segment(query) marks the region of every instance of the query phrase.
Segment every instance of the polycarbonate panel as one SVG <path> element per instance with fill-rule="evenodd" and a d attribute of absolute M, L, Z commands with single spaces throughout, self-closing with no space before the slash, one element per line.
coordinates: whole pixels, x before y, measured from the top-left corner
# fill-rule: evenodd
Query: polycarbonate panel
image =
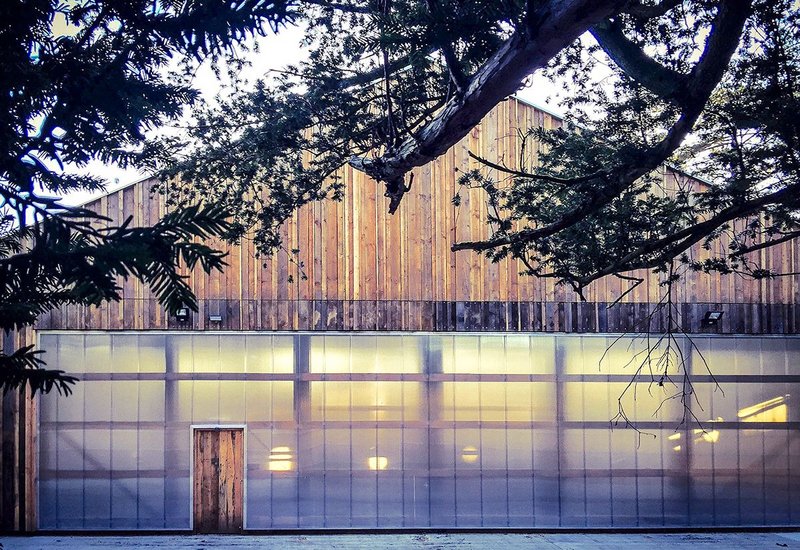
<path fill-rule="evenodd" d="M 108 334 L 86 334 L 84 341 L 85 372 L 100 372 L 107 371 L 112 361 L 112 336 Z"/>
<path fill-rule="evenodd" d="M 48 352 L 49 365 L 84 377 L 70 397 L 47 395 L 41 402 L 39 509 L 41 529 L 189 529 L 191 426 L 201 424 L 246 425 L 247 528 L 590 527 L 789 525 L 800 523 L 800 437 L 795 423 L 800 421 L 800 378 L 793 368 L 800 363 L 800 338 L 702 336 L 669 340 L 672 363 L 663 379 L 658 361 L 666 342 L 649 354 L 646 339 L 603 335 L 454 334 L 42 333 L 40 343 Z M 678 394 L 684 387 L 683 367 L 692 373 L 687 425 Z"/>
<path fill-rule="evenodd" d="M 390 336 L 375 336 L 365 335 L 355 338 L 343 335 L 327 335 L 309 337 L 310 345 L 309 372 L 316 373 L 383 373 L 406 374 L 420 373 L 426 341 L 422 337 Z"/>
<path fill-rule="evenodd" d="M 246 372 L 251 373 L 282 373 L 289 374 L 293 372 L 294 365 L 293 340 L 291 336 L 249 334 L 245 337 L 246 353 Z"/>
<path fill-rule="evenodd" d="M 47 356 L 50 364 L 54 363 L 58 365 L 60 370 L 73 373 L 87 372 L 87 363 L 84 361 L 86 349 L 83 335 L 77 334 L 66 337 L 62 336 L 57 338 L 50 348 L 42 348 L 51 355 Z M 52 355 L 56 351 L 56 357 L 54 362 Z"/>
<path fill-rule="evenodd" d="M 134 373 L 139 372 L 139 337 L 135 334 L 117 334 L 112 336 L 112 340 L 111 359 L 114 372 L 125 373 Z"/>
<path fill-rule="evenodd" d="M 620 420 L 624 423 L 626 418 L 632 422 L 658 421 L 679 423 L 683 412 L 680 401 L 673 397 L 681 390 L 671 384 L 660 385 L 646 382 L 631 387 L 628 381 L 612 382 L 602 381 L 573 382 L 569 381 L 562 384 L 565 420 L 574 421 L 599 421 Z"/>
<path fill-rule="evenodd" d="M 358 422 L 367 421 L 371 422 L 390 421 L 417 420 L 423 417 L 420 382 L 372 381 L 346 382 L 338 381 L 328 382 L 314 381 L 310 383 L 310 397 L 311 419 L 318 421 L 351 421 Z"/>

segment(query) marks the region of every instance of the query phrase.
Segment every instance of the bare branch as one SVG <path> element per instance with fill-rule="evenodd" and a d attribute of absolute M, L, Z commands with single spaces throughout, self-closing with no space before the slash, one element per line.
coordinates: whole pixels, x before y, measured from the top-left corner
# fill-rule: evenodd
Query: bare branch
<path fill-rule="evenodd" d="M 644 282 L 644 278 L 632 277 L 627 276 L 620 274 L 615 274 L 616 277 L 625 280 L 632 281 L 635 283 L 613 301 L 606 309 L 609 309 L 618 303 L 626 296 L 634 290 L 641 284 Z"/>
<path fill-rule="evenodd" d="M 733 255 L 739 256 L 774 246 L 781 243 L 800 237 L 800 231 L 794 231 L 783 234 L 780 238 L 769 239 L 764 242 L 745 247 L 742 247 L 733 252 Z"/>
<path fill-rule="evenodd" d="M 580 183 L 603 177 L 607 173 L 604 171 L 599 171 L 583 176 L 572 178 L 563 178 L 542 174 L 538 174 L 512 169 L 488 160 L 467 150 L 468 156 L 489 167 L 510 175 L 524 178 L 541 180 L 559 184 L 568 185 Z"/>

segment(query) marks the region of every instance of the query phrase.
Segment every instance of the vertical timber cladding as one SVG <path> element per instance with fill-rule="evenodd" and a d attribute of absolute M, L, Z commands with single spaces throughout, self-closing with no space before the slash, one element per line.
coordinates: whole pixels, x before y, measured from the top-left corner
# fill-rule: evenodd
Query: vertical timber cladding
<path fill-rule="evenodd" d="M 523 276 L 524 265 L 508 257 L 496 263 L 471 251 L 451 252 L 454 242 L 490 238 L 483 189 L 462 189 L 456 181 L 459 172 L 479 167 L 467 151 L 517 167 L 520 142 L 516 130 L 531 127 L 555 128 L 562 124 L 557 118 L 513 99 L 500 103 L 468 136 L 436 160 L 414 171 L 414 183 L 395 214 L 389 215 L 381 187 L 358 171 L 345 166 L 340 173 L 344 187 L 342 202 L 315 202 L 300 208 L 279 230 L 284 247 L 298 253 L 259 257 L 250 238 L 234 246 L 214 240 L 207 243 L 228 253 L 226 270 L 206 275 L 200 268 L 186 274 L 201 309 L 186 322 L 177 323 L 137 280 L 121 281 L 123 300 L 94 307 L 71 305 L 42 315 L 36 327 L 43 329 L 132 330 L 167 329 L 283 330 L 627 332 L 636 329 L 665 295 L 660 276 L 645 270 L 630 274 L 644 279 L 641 285 L 607 276 L 586 288 L 586 302 L 555 280 Z M 681 308 L 682 331 L 697 332 L 797 334 L 800 330 L 800 239 L 750 254 L 750 265 L 796 275 L 748 280 L 737 274 L 709 274 L 690 271 L 673 288 L 675 301 Z M 85 205 L 119 224 L 129 217 L 144 225 L 154 225 L 170 208 L 162 195 L 151 193 L 155 179 L 142 181 Z M 667 193 L 686 186 L 702 190 L 702 184 L 666 168 L 662 176 Z M 711 251 L 698 244 L 686 253 L 700 262 L 726 250 L 729 243 L 723 235 Z M 701 329 L 700 320 L 708 309 L 726 311 L 720 323 L 712 330 Z M 457 192 L 462 202 L 458 208 L 451 201 Z M 620 303 L 609 310 L 606 306 L 621 298 Z"/>
<path fill-rule="evenodd" d="M 32 531 L 35 527 L 35 516 L 36 504 L 35 493 L 36 437 L 37 413 L 36 402 L 31 395 L 29 388 L 22 391 L 10 391 L 0 395 L 0 531 Z M 14 331 L 0 333 L 0 346 L 6 355 L 10 355 L 29 341 L 30 331 Z"/>
<path fill-rule="evenodd" d="M 193 480 L 193 524 L 195 532 L 204 533 L 236 533 L 243 531 L 244 503 L 243 493 L 244 483 L 244 428 L 195 428 L 193 435 L 194 475 Z"/>

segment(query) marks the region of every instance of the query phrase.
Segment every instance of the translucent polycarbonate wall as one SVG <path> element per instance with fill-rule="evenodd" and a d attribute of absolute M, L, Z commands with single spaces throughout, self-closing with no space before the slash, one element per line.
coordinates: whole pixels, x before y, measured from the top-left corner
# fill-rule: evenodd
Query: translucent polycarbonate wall
<path fill-rule="evenodd" d="M 39 492 L 41 529 L 190 528 L 191 425 L 246 425 L 246 528 L 447 527 L 595 527 L 737 525 L 783 525 L 800 523 L 800 338 L 699 336 L 671 343 L 673 360 L 683 360 L 693 377 L 650 375 L 646 340 L 593 335 L 574 335 L 87 333 L 51 332 L 40 335 L 50 366 L 75 373 L 82 379 L 71 397 L 45 396 L 41 401 Z M 692 425 L 680 425 L 685 411 L 675 393 L 689 388 Z M 609 423 L 622 411 L 639 431 Z M 628 386 L 638 368 L 642 384 Z"/>

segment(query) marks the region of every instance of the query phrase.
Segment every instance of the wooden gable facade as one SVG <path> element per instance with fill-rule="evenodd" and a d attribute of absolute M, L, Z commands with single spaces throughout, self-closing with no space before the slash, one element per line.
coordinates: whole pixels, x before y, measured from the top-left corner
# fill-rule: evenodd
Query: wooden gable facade
<path fill-rule="evenodd" d="M 258 258 L 252 243 L 246 240 L 237 245 L 211 243 L 229 252 L 225 272 L 206 275 L 199 270 L 188 275 L 201 308 L 184 323 L 167 314 L 143 285 L 133 279 L 121 282 L 123 300 L 96 308 L 71 306 L 43 315 L 34 329 L 4 337 L 5 352 L 36 341 L 36 330 L 140 330 L 310 331 L 581 332 L 614 333 L 637 331 L 663 295 L 658 276 L 647 271 L 637 274 L 646 280 L 611 307 L 631 283 L 610 276 L 590 286 L 583 301 L 569 288 L 519 274 L 523 266 L 510 258 L 495 264 L 475 252 L 451 252 L 454 242 L 486 238 L 489 234 L 485 198 L 479 190 L 458 189 L 459 172 L 475 167 L 467 152 L 513 164 L 519 145 L 517 130 L 535 126 L 551 128 L 561 123 L 555 116 L 511 98 L 497 106 L 466 138 L 437 160 L 414 172 L 413 185 L 396 214 L 389 216 L 382 186 L 349 167 L 342 168 L 345 190 L 343 201 L 306 204 L 282 229 L 285 249 L 268 258 Z M 733 334 L 797 334 L 800 330 L 800 274 L 756 281 L 736 275 L 711 275 L 689 272 L 675 288 L 685 332 L 715 332 Z M 37 401 L 10 393 L 3 398 L 2 425 L 0 527 L 5 531 L 35 529 L 35 496 Z M 145 180 L 104 196 L 86 205 L 119 224 L 131 216 L 135 225 L 154 224 L 167 210 L 163 196 L 151 193 L 154 180 Z M 756 253 L 752 259 L 758 266 L 786 273 L 800 273 L 800 243 L 792 241 Z M 699 320 L 709 308 L 725 312 L 719 326 L 702 328 Z M 687 176 L 665 169 L 665 185 L 685 183 Z M 698 259 L 709 252 L 696 247 L 690 254 Z M 460 192 L 462 205 L 455 207 L 451 198 Z"/>
<path fill-rule="evenodd" d="M 141 284 L 132 280 L 123 282 L 123 301 L 98 308 L 68 307 L 41 317 L 40 329 L 156 330 L 169 328 L 247 330 L 326 330 L 623 332 L 635 329 L 638 321 L 665 294 L 658 275 L 644 271 L 635 274 L 646 281 L 622 298 L 617 306 L 608 308 L 632 283 L 609 276 L 588 287 L 585 303 L 568 287 L 520 274 L 524 267 L 515 259 L 492 263 L 485 256 L 469 251 L 451 252 L 452 243 L 489 237 L 486 198 L 481 190 L 460 189 L 456 181 L 461 172 L 476 167 L 467 151 L 513 165 L 519 146 L 518 130 L 537 126 L 549 128 L 562 124 L 556 117 L 513 98 L 500 104 L 461 142 L 437 160 L 414 172 L 413 186 L 394 216 L 387 213 L 388 199 L 383 196 L 383 187 L 348 166 L 341 171 L 346 190 L 342 202 L 326 201 L 305 205 L 282 229 L 283 249 L 270 258 L 258 258 L 252 243 L 246 240 L 233 247 L 220 242 L 212 243 L 228 252 L 228 269 L 208 276 L 198 270 L 189 276 L 202 308 L 186 325 L 169 318 Z M 698 331 L 698 316 L 711 306 L 726 311 L 717 330 L 723 333 L 794 333 L 800 320 L 794 306 L 800 297 L 800 274 L 756 281 L 736 274 L 722 276 L 688 272 L 676 289 L 675 299 L 683 309 L 684 331 Z M 151 192 L 153 180 L 145 180 L 93 201 L 86 206 L 120 223 L 131 216 L 135 225 L 154 224 L 166 211 L 163 197 Z M 753 264 L 781 273 L 798 273 L 799 242 L 788 242 L 752 255 Z M 665 168 L 663 177 L 667 188 L 688 184 L 688 177 Z M 710 253 L 695 246 L 689 256 L 701 259 Z M 209 324 L 208 315 L 222 315 L 222 323 Z M 451 199 L 459 192 L 462 204 L 455 207 Z"/>

